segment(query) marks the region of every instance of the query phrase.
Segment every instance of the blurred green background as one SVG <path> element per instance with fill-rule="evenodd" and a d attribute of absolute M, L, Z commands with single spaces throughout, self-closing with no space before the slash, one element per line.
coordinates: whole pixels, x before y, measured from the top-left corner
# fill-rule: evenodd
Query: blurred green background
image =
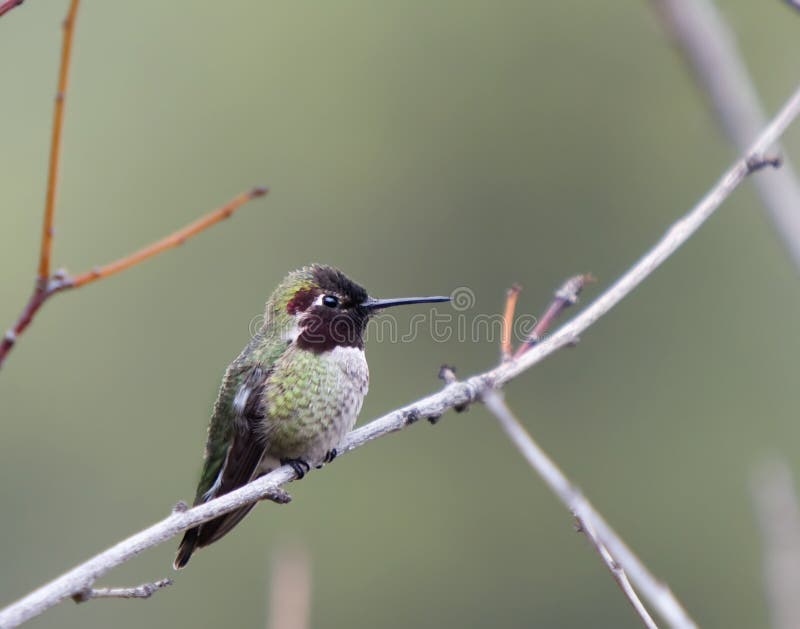
<path fill-rule="evenodd" d="M 335 264 L 380 296 L 445 292 L 466 285 L 478 296 L 473 314 L 499 312 L 507 285 L 523 283 L 520 312 L 539 312 L 563 277 L 588 270 L 599 278 L 584 303 L 622 272 L 715 181 L 734 156 L 647 2 L 227 2 L 85 2 L 79 17 L 65 129 L 54 263 L 77 272 L 127 252 L 183 224 L 252 184 L 269 183 L 273 192 L 179 249 L 47 304 L 0 373 L 0 603 L 10 602 L 89 556 L 166 515 L 175 502 L 193 495 L 210 410 L 223 369 L 248 339 L 248 325 L 285 271 L 315 260 Z M 760 540 L 747 491 L 751 472 L 760 459 L 778 451 L 800 470 L 800 426 L 797 421 L 800 285 L 750 186 L 745 184 L 697 236 L 627 300 L 586 334 L 577 349 L 561 352 L 508 386 L 506 397 L 530 430 L 705 627 L 764 626 L 769 618 L 762 591 Z M 198 554 L 172 587 L 149 600 L 63 604 L 30 623 L 31 627 L 265 626 L 271 559 L 289 543 L 307 546 L 313 562 L 313 627 L 637 627 L 638 621 L 565 510 L 533 475 L 482 406 L 469 411 L 380 440 L 289 487 L 295 499 L 289 507 L 259 506 L 229 538 Z M 10 325 L 28 296 L 36 262 L 63 2 L 29 1 L 0 20 L 0 205 L 0 326 Z M 414 343 L 374 342 L 367 348 L 373 379 L 361 422 L 439 388 L 437 367 L 446 360 L 466 375 L 493 365 L 499 351 L 493 341 L 439 343 L 422 334 Z M 776 110 L 799 80 L 800 18 L 780 2 L 721 1 L 770 113 Z M 171 575 L 176 539 L 111 572 L 101 585 L 130 585 Z M 786 150 L 800 154 L 800 129 L 785 139 Z"/>

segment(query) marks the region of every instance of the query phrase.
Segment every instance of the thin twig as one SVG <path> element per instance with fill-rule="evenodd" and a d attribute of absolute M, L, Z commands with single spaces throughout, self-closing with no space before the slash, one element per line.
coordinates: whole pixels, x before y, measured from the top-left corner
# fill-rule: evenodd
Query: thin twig
<path fill-rule="evenodd" d="M 644 624 L 649 629 L 658 629 L 656 624 L 634 590 L 625 572 L 608 550 L 597 537 L 596 533 L 590 523 L 583 521 L 580 517 L 575 516 L 576 524 L 579 532 L 583 532 L 603 561 L 620 588 Z"/>
<path fill-rule="evenodd" d="M 513 351 L 512 342 L 512 334 L 515 310 L 517 299 L 520 292 L 521 288 L 518 284 L 514 284 L 506 291 L 506 299 L 502 323 L 501 344 L 501 360 L 511 360 Z"/>
<path fill-rule="evenodd" d="M 800 581 L 800 506 L 789 466 L 783 459 L 775 459 L 764 463 L 753 473 L 751 485 L 752 498 L 762 539 L 764 583 L 773 629 L 793 629 L 800 626 L 800 600 L 797 595 L 797 586 Z"/>
<path fill-rule="evenodd" d="M 311 606 L 311 563 L 307 549 L 299 546 L 290 546 L 279 551 L 273 563 L 270 585 L 268 614 L 269 620 L 266 626 L 270 629 L 308 629 Z"/>
<path fill-rule="evenodd" d="M 576 518 L 581 530 L 594 545 L 634 609 L 647 627 L 656 627 L 654 622 L 627 581 L 626 573 L 661 616 L 673 627 L 695 627 L 695 624 L 669 589 L 655 578 L 638 558 L 605 522 L 602 517 L 527 432 L 519 421 L 511 412 L 498 392 L 488 388 L 482 396 L 487 409 L 497 418 L 501 426 L 526 460 L 545 482 L 551 490 Z"/>
<path fill-rule="evenodd" d="M 767 119 L 756 89 L 736 44 L 734 35 L 712 0 L 652 0 L 662 23 L 676 42 L 694 73 L 697 82 L 707 95 L 726 135 L 738 153 L 744 152 L 765 125 Z M 784 156 L 782 169 L 754 179 L 754 185 L 779 237 L 788 251 L 796 267 L 800 268 L 800 185 L 796 171 Z M 797 2 L 786 1 L 799 9 Z"/>
<path fill-rule="evenodd" d="M 539 319 L 533 329 L 520 347 L 516 351 L 515 358 L 520 356 L 539 342 L 545 333 L 564 310 L 578 302 L 578 298 L 586 283 L 593 281 L 593 277 L 588 274 L 572 276 L 555 292 L 553 300 L 543 315 Z"/>
<path fill-rule="evenodd" d="M 150 583 L 145 583 L 137 586 L 129 587 L 107 588 L 90 588 L 76 594 L 71 598 L 77 603 L 86 602 L 93 599 L 104 598 L 121 598 L 125 599 L 136 598 L 144 599 L 149 598 L 158 590 L 173 584 L 173 580 L 166 578 Z"/>
<path fill-rule="evenodd" d="M 133 253 L 105 265 L 80 274 L 66 280 L 69 288 L 76 288 L 126 269 L 169 248 L 183 244 L 187 239 L 228 217 L 239 207 L 248 201 L 268 193 L 268 188 L 261 186 L 239 194 L 223 205 L 195 221 L 157 241 L 140 249 Z"/>
<path fill-rule="evenodd" d="M 12 9 L 21 5 L 24 0 L 6 0 L 0 3 L 0 16 L 2 16 L 6 13 Z"/>
<path fill-rule="evenodd" d="M 54 229 L 53 224 L 56 188 L 57 184 L 64 110 L 72 48 L 72 44 L 79 3 L 79 0 L 71 0 L 66 17 L 62 23 L 63 35 L 57 89 L 54 99 L 54 105 L 49 158 L 46 196 L 41 238 L 40 255 L 38 270 L 38 280 L 43 290 L 46 290 L 46 286 L 50 273 L 50 262 Z"/>
<path fill-rule="evenodd" d="M 505 384 L 561 348 L 570 343 L 629 294 L 696 232 L 750 172 L 747 160 L 761 156 L 782 134 L 800 112 L 800 86 L 793 94 L 742 159 L 737 160 L 699 203 L 669 229 L 659 241 L 642 258 L 584 310 L 554 333 L 516 359 L 465 380 L 449 383 L 442 390 L 388 413 L 349 433 L 338 449 L 339 457 L 377 438 L 403 429 L 423 418 L 439 418 L 446 410 L 476 401 L 485 390 Z M 93 581 L 115 567 L 133 558 L 145 549 L 158 545 L 185 530 L 253 502 L 276 495 L 280 486 L 296 478 L 294 470 L 287 464 L 234 491 L 185 511 L 176 510 L 171 515 L 94 556 L 0 611 L 0 628 L 10 629 L 42 613 L 65 599 L 92 585 Z M 610 551 L 619 558 L 617 550 L 609 547 Z"/>

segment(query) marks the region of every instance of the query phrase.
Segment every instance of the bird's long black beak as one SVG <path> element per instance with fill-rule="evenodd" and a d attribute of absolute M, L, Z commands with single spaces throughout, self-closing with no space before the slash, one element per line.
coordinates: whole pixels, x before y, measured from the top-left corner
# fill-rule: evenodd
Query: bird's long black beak
<path fill-rule="evenodd" d="M 450 296 L 432 296 L 428 297 L 395 298 L 385 299 L 378 299 L 369 297 L 359 305 L 368 310 L 376 310 L 396 306 L 423 303 L 433 303 L 450 301 Z"/>

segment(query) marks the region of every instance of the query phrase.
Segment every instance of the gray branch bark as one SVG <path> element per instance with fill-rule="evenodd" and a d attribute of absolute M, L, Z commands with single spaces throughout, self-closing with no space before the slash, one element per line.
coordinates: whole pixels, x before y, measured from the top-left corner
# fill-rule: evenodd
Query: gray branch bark
<path fill-rule="evenodd" d="M 157 591 L 172 584 L 172 579 L 166 578 L 154 582 L 141 584 L 137 586 L 127 587 L 105 588 L 90 588 L 73 596 L 74 602 L 85 602 L 93 599 L 104 598 L 149 598 Z"/>
<path fill-rule="evenodd" d="M 622 300 L 691 237 L 756 166 L 764 154 L 800 113 L 800 89 L 799 87 L 741 160 L 736 161 L 700 202 L 670 228 L 654 247 L 583 311 L 548 338 L 518 358 L 464 381 L 449 384 L 442 390 L 376 419 L 348 434 L 339 450 L 342 455 L 379 437 L 400 430 L 422 418 L 439 418 L 446 410 L 476 401 L 485 390 L 503 385 L 559 349 L 577 340 L 578 336 Z M 243 487 L 209 502 L 185 511 L 176 511 L 166 518 L 131 536 L 58 577 L 0 611 L 0 628 L 7 629 L 18 626 L 64 600 L 92 587 L 93 582 L 116 566 L 128 561 L 146 549 L 158 545 L 187 529 L 253 502 L 264 499 L 286 502 L 289 496 L 279 487 L 296 478 L 290 466 L 283 466 Z"/>

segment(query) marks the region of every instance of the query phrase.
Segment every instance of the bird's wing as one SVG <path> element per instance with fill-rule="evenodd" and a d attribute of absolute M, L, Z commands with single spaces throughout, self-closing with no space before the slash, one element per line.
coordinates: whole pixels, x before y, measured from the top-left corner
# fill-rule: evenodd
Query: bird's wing
<path fill-rule="evenodd" d="M 261 423 L 265 415 L 264 389 L 270 370 L 258 363 L 244 368 L 240 365 L 233 366 L 226 375 L 215 409 L 209 435 L 206 460 L 194 504 L 200 504 L 242 486 L 256 476 L 266 445 L 261 427 Z M 252 508 L 253 503 L 187 531 L 180 546 L 175 564 L 178 568 L 186 564 L 195 548 L 205 546 L 217 540 L 234 527 Z"/>
<path fill-rule="evenodd" d="M 258 363 L 249 370 L 243 382 L 238 388 L 232 401 L 233 433 L 227 452 L 212 486 L 204 492 L 203 501 L 229 492 L 249 482 L 255 471 L 264 453 L 265 445 L 261 425 L 265 412 L 263 394 L 269 371 Z"/>

